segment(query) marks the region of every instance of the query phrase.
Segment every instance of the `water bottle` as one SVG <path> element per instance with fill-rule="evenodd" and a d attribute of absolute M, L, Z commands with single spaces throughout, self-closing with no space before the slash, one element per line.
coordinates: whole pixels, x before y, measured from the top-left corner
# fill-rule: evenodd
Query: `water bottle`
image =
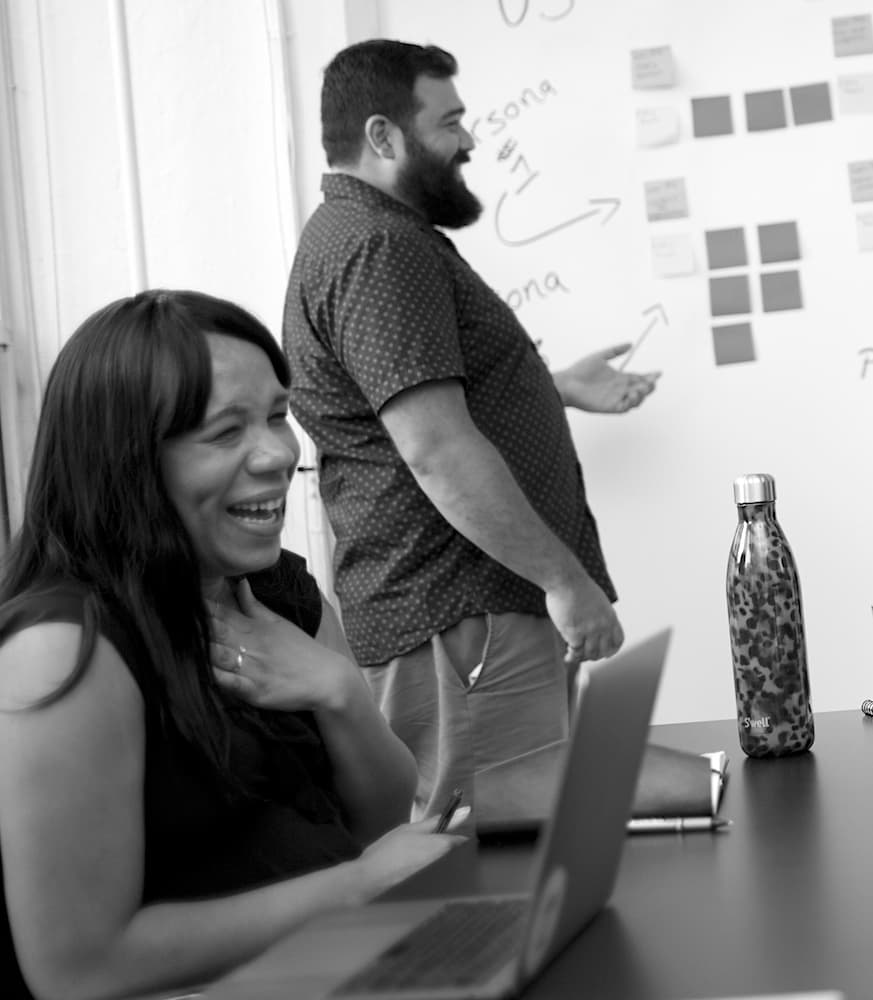
<path fill-rule="evenodd" d="M 800 585 L 792 551 L 775 515 L 775 481 L 769 474 L 748 474 L 734 480 L 733 491 L 739 517 L 728 560 L 726 588 L 740 747 L 750 757 L 782 756 L 808 750 L 814 739 L 814 722 L 811 706 Z"/>

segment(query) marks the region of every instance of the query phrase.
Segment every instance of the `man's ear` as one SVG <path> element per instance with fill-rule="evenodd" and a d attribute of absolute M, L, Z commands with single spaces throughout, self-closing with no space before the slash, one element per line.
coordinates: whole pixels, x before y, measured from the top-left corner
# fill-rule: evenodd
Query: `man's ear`
<path fill-rule="evenodd" d="M 393 159 L 397 156 L 394 143 L 397 130 L 393 123 L 386 117 L 382 115 L 371 115 L 365 123 L 365 135 L 367 143 L 376 156 L 382 159 Z"/>

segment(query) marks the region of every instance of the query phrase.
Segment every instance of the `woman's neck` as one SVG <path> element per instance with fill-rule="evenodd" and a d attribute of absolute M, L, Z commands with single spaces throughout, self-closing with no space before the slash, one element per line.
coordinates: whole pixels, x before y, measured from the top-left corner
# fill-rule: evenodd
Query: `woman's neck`
<path fill-rule="evenodd" d="M 203 579 L 202 584 L 202 590 L 203 596 L 206 600 L 234 608 L 238 607 L 233 587 L 229 579 L 225 577 L 219 577 L 210 579 Z"/>

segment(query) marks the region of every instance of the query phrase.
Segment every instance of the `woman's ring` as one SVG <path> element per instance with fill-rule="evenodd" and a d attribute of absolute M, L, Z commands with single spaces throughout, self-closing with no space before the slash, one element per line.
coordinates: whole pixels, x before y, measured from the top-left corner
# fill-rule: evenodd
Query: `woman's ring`
<path fill-rule="evenodd" d="M 242 668 L 243 662 L 243 658 L 246 654 L 246 650 L 244 646 L 241 645 L 238 647 L 239 651 L 236 657 L 235 664 L 235 672 L 240 672 Z"/>

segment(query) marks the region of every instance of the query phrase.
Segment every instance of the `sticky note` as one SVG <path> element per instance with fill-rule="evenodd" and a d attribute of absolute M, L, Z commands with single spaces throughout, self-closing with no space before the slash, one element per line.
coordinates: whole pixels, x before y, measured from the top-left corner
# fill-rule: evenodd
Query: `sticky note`
<path fill-rule="evenodd" d="M 873 114 L 873 73 L 840 76 L 837 82 L 838 104 L 841 114 Z"/>
<path fill-rule="evenodd" d="M 741 227 L 707 231 L 705 235 L 708 263 L 710 269 L 714 269 L 746 265 L 748 261 L 744 231 Z"/>
<path fill-rule="evenodd" d="M 863 54 L 873 53 L 873 15 L 867 14 L 843 16 L 832 18 L 832 28 L 834 51 L 835 57 L 842 57 Z"/>
<path fill-rule="evenodd" d="M 713 316 L 747 313 L 751 312 L 750 290 L 748 276 L 742 273 L 741 275 L 709 278 L 709 287 L 711 312 Z"/>
<path fill-rule="evenodd" d="M 796 221 L 758 225 L 758 235 L 761 264 L 800 259 L 799 239 Z"/>
<path fill-rule="evenodd" d="M 756 360 L 751 323 L 745 323 L 726 325 L 712 328 L 713 343 L 716 365 L 746 362 Z"/>
<path fill-rule="evenodd" d="M 685 181 L 681 178 L 651 181 L 645 183 L 645 194 L 647 217 L 649 221 L 659 221 L 686 217 L 689 215 Z"/>
<path fill-rule="evenodd" d="M 673 87 L 675 80 L 675 69 L 671 47 L 666 45 L 656 47 L 636 49 L 631 51 L 631 64 L 632 84 L 633 88 L 639 90 L 665 88 Z"/>
<path fill-rule="evenodd" d="M 852 162 L 848 164 L 851 198 L 852 202 L 860 202 L 873 201 L 873 160 Z"/>
<path fill-rule="evenodd" d="M 767 312 L 802 308 L 802 298 L 800 284 L 800 276 L 798 270 L 789 271 L 761 273 L 761 287 L 763 310 Z"/>
<path fill-rule="evenodd" d="M 670 107 L 637 108 L 636 115 L 636 129 L 637 147 L 656 147 L 675 143 L 679 137 L 679 117 L 677 109 Z"/>
<path fill-rule="evenodd" d="M 789 87 L 794 124 L 800 125 L 832 120 L 833 116 L 831 107 L 830 90 L 827 82 Z"/>
<path fill-rule="evenodd" d="M 745 102 L 747 129 L 750 132 L 769 130 L 786 127 L 787 121 L 783 90 L 764 91 L 750 92 L 745 94 Z"/>
<path fill-rule="evenodd" d="M 864 252 L 873 251 L 873 212 L 865 212 L 857 216 L 857 229 L 859 249 Z"/>
<path fill-rule="evenodd" d="M 702 98 L 692 98 L 692 107 L 693 133 L 695 137 L 706 137 L 733 133 L 733 125 L 730 99 L 729 95 Z"/>
<path fill-rule="evenodd" d="M 689 234 L 668 234 L 652 238 L 652 251 L 653 271 L 656 277 L 676 277 L 695 273 L 695 262 L 692 241 Z"/>

